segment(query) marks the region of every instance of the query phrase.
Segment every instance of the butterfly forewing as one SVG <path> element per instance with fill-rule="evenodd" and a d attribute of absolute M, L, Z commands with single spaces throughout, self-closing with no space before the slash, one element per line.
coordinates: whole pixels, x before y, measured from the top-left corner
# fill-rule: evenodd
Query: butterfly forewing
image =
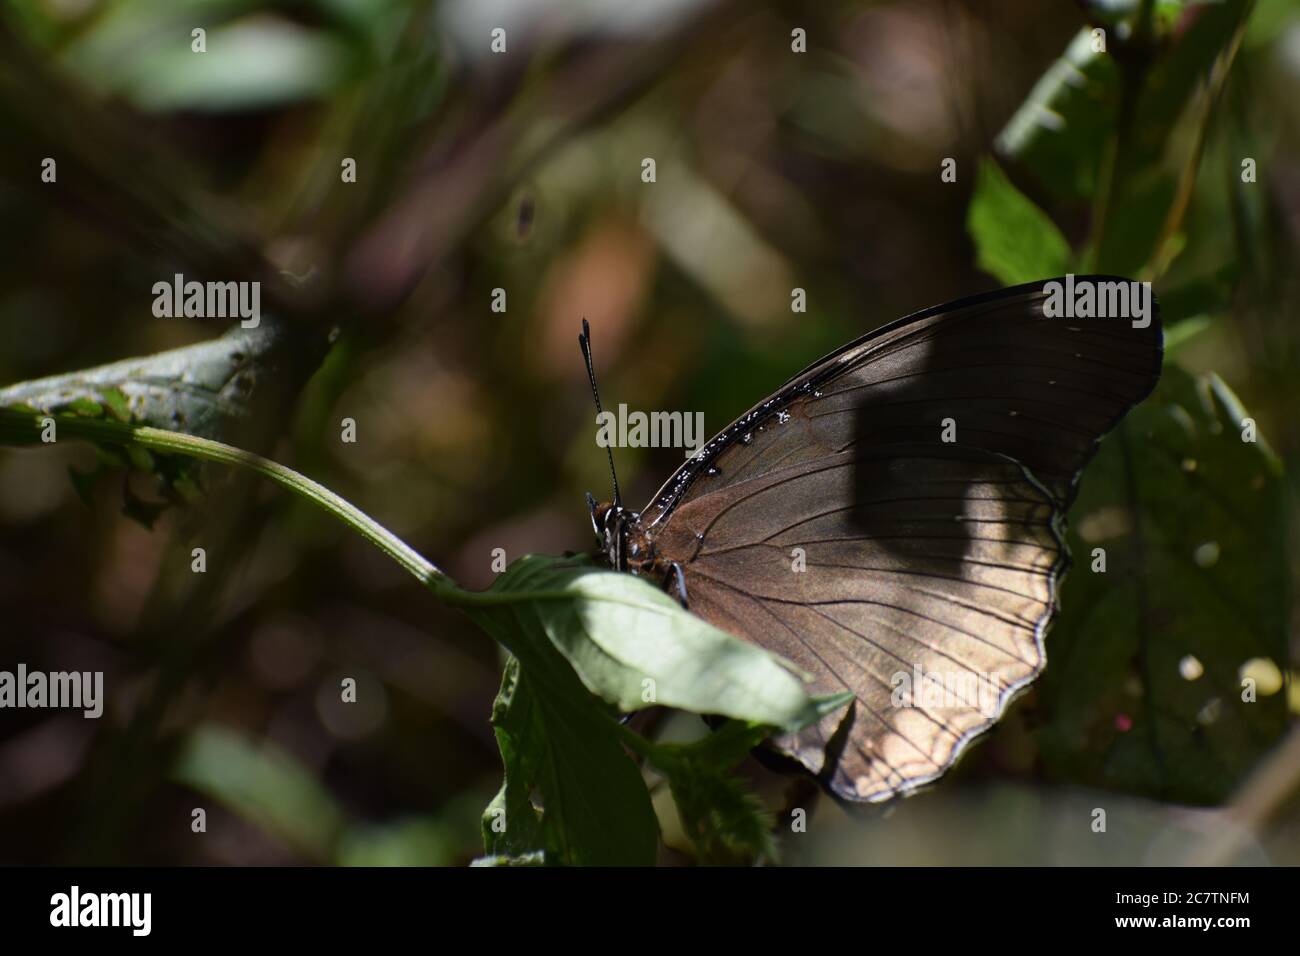
<path fill-rule="evenodd" d="M 1124 319 L 1060 319 L 1043 317 L 1043 282 L 927 310 L 872 333 L 807 369 L 716 437 L 661 488 L 633 530 L 657 565 L 680 564 L 692 611 L 734 634 L 777 652 L 812 675 L 816 693 L 854 692 L 854 704 L 818 725 L 773 741 L 844 799 L 877 801 L 930 782 L 951 765 L 967 742 L 995 721 L 1012 695 L 1042 672 L 1042 643 L 1066 561 L 1060 526 L 1082 469 L 1103 434 L 1152 389 L 1159 372 L 1162 340 L 1157 316 L 1141 329 Z"/>

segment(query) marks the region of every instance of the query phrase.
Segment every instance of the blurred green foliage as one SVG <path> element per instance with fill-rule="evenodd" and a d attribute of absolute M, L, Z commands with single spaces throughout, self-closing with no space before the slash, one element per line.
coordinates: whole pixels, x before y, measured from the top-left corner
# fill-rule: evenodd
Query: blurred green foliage
<path fill-rule="evenodd" d="M 971 202 L 967 225 L 977 250 L 977 262 L 981 268 L 1008 286 L 1031 282 L 1044 277 L 1062 275 L 1070 270 L 1070 251 L 1068 243 L 1050 219 L 1033 203 L 1014 187 L 994 162 L 986 159 L 981 161 L 975 192 Z"/>

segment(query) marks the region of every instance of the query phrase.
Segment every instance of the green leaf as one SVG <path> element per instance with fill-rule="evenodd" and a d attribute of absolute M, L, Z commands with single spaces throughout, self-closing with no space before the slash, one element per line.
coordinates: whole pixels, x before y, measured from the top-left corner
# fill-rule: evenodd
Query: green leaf
<path fill-rule="evenodd" d="M 845 705 L 847 696 L 815 700 L 806 695 L 800 678 L 774 657 L 696 619 L 665 594 L 637 577 L 597 569 L 588 559 L 529 557 L 514 562 L 489 591 L 457 602 L 516 657 L 507 668 L 493 718 L 506 770 L 504 785 L 483 816 L 484 841 L 488 854 L 509 857 L 544 849 L 555 862 L 652 862 L 658 832 L 645 784 L 620 745 L 626 735 L 592 693 L 627 711 L 655 703 L 707 713 L 735 714 L 752 723 L 702 743 L 698 752 L 657 748 L 630 735 L 682 788 L 685 815 L 710 854 L 718 858 L 768 853 L 767 825 L 741 786 L 723 771 L 777 727 L 795 729 Z M 540 817 L 530 795 L 539 790 L 543 806 Z"/>
<path fill-rule="evenodd" d="M 424 818 L 412 818 L 383 824 L 361 823 L 352 825 L 336 841 L 336 860 L 340 866 L 363 866 L 386 867 L 409 866 L 450 866 L 456 864 L 455 839 L 443 821 Z"/>
<path fill-rule="evenodd" d="M 202 497 L 203 492 L 199 483 L 187 474 L 181 474 L 171 481 L 171 490 L 175 493 L 175 497 L 185 504 L 193 504 Z"/>
<path fill-rule="evenodd" d="M 694 762 L 724 769 L 735 765 L 774 732 L 772 726 L 738 720 L 730 720 L 703 738 L 688 744 L 656 744 L 651 755 L 652 762 L 662 771 L 671 774 L 679 762 Z M 854 700 L 854 694 L 850 691 L 814 699 L 814 707 L 810 713 L 808 723 L 816 723 L 823 717 L 839 710 Z"/>
<path fill-rule="evenodd" d="M 1083 28 L 1073 39 L 1062 56 L 1048 69 L 998 137 L 997 148 L 1002 155 L 1019 160 L 1045 186 L 1062 198 L 1085 199 L 1096 192 L 1103 148 L 1111 135 L 1119 100 L 1119 70 L 1110 55 L 1092 50 L 1091 28 Z"/>
<path fill-rule="evenodd" d="M 179 349 L 0 388 L 0 407 L 40 414 L 73 414 L 183 432 L 210 439 L 227 439 L 238 423 L 251 415 L 253 399 L 265 389 L 282 388 L 315 360 L 315 348 L 267 317 L 255 329 L 236 326 L 220 338 Z M 102 460 L 115 466 L 151 472 L 162 478 L 164 494 L 173 501 L 190 502 L 200 495 L 199 463 L 174 455 L 152 455 L 140 448 L 112 448 L 96 446 Z M 149 526 L 161 510 L 127 498 L 126 513 Z M 84 482 L 78 494 L 88 489 Z"/>
<path fill-rule="evenodd" d="M 1125 41 L 1119 32 L 1109 31 L 1106 52 L 1094 52 L 1091 27 L 1085 27 L 1074 37 L 1064 54 L 1047 70 L 997 139 L 999 154 L 1019 161 L 1045 186 L 1062 198 L 1091 199 L 1097 191 L 1104 154 L 1111 148 L 1119 124 L 1122 78 L 1117 51 Z M 1233 36 L 1237 26 L 1250 9 L 1249 0 L 1218 0 L 1191 5 L 1186 16 L 1177 16 L 1182 5 L 1165 3 L 1158 8 L 1156 56 L 1137 89 L 1124 167 L 1114 178 L 1125 191 L 1131 181 L 1140 198 L 1117 196 L 1111 209 L 1126 210 L 1130 201 L 1154 203 L 1161 189 L 1156 172 L 1192 93 Z M 1107 264 L 1103 257 L 1099 268 L 1123 273 L 1124 262 Z"/>
<path fill-rule="evenodd" d="M 816 709 L 799 676 L 780 659 L 759 648 L 739 640 L 690 614 L 664 592 L 634 575 L 599 569 L 586 559 L 528 556 L 517 561 L 498 577 L 488 594 L 493 597 L 471 610 L 476 619 L 507 614 L 514 628 L 500 629 L 502 642 L 523 659 L 520 642 L 546 640 L 561 652 L 589 690 L 627 712 L 656 704 L 790 728 L 807 725 Z"/>
<path fill-rule="evenodd" d="M 142 110 L 234 111 L 269 108 L 324 96 L 348 76 L 354 60 L 347 45 L 326 31 L 311 29 L 274 15 L 246 17 L 227 24 L 214 23 L 215 14 L 206 19 L 181 19 L 174 25 L 166 22 L 166 13 L 155 13 L 153 20 L 136 29 L 120 22 L 110 35 L 92 33 L 64 54 L 66 61 L 94 87 L 126 99 Z M 191 24 L 206 29 L 206 53 L 192 52 Z"/>
<path fill-rule="evenodd" d="M 1191 5 L 1178 30 L 1165 38 L 1165 43 L 1141 86 L 1136 109 L 1133 142 L 1137 166 L 1158 162 L 1169 144 L 1171 133 L 1196 90 L 1207 78 L 1209 70 L 1231 42 L 1242 21 L 1250 12 L 1254 0 L 1212 0 Z"/>
<path fill-rule="evenodd" d="M 1284 491 L 1278 463 L 1262 441 L 1242 441 L 1245 413 L 1227 387 L 1214 376 L 1195 378 L 1168 364 L 1156 392 L 1107 438 L 1084 477 L 1072 516 L 1071 549 L 1078 562 L 1063 586 L 1060 616 L 1048 639 L 1048 667 L 1037 692 L 1048 721 L 1039 734 L 1045 765 L 1059 779 L 1181 802 L 1214 803 L 1224 800 L 1285 730 L 1286 691 L 1260 678 L 1258 701 L 1242 701 L 1242 676 L 1270 677 L 1286 670 L 1289 590 Z M 1093 548 L 1105 549 L 1105 573 L 1094 571 Z"/>
<path fill-rule="evenodd" d="M 1070 253 L 1069 244 L 1048 216 L 1012 184 L 994 161 L 984 157 L 980 164 L 977 181 L 967 218 L 967 227 L 976 246 L 978 266 L 1007 285 L 1015 285 L 1065 273 L 1068 269 Z"/>
<path fill-rule="evenodd" d="M 193 731 L 182 749 L 173 774 L 180 782 L 216 799 L 244 819 L 257 825 L 319 862 L 330 862 L 337 837 L 346 821 L 343 813 L 313 776 L 288 754 L 271 744 L 255 745 L 230 730 L 208 725 Z"/>
<path fill-rule="evenodd" d="M 1124 275 L 1138 274 L 1159 251 L 1162 260 L 1169 260 L 1175 248 L 1155 249 L 1176 196 L 1178 177 L 1198 160 L 1196 152 L 1183 146 L 1177 127 L 1192 101 L 1202 110 L 1204 97 L 1194 98 L 1193 93 L 1206 82 L 1212 68 L 1231 43 L 1250 6 L 1246 0 L 1225 0 L 1197 5 L 1185 19 L 1187 27 L 1168 39 L 1138 88 L 1128 141 L 1117 154 L 1112 176 L 1113 190 L 1096 244 L 1095 270 Z M 1192 117 L 1198 123 L 1209 119 L 1203 114 Z M 1162 261 L 1154 264 L 1161 270 L 1169 263 Z"/>
<path fill-rule="evenodd" d="M 747 788 L 744 782 L 728 772 L 771 735 L 772 727 L 731 719 L 713 732 L 691 744 L 662 744 L 646 745 L 650 762 L 666 776 L 683 826 L 693 843 L 700 861 L 710 863 L 751 864 L 758 860 L 775 858 L 772 812 Z M 845 706 L 854 698 L 851 691 L 815 700 L 817 713 L 812 722 Z"/>
<path fill-rule="evenodd" d="M 277 377 L 292 357 L 292 337 L 278 325 L 265 317 L 256 329 L 236 326 L 220 338 L 181 348 L 0 388 L 0 407 L 29 407 L 35 411 L 52 414 L 71 411 L 77 403 L 104 405 L 115 419 L 217 439 L 224 438 L 233 422 L 250 414 L 252 398 L 264 381 Z"/>
<path fill-rule="evenodd" d="M 669 778 L 671 791 L 685 830 L 694 845 L 701 863 L 743 865 L 775 858 L 774 815 L 740 778 L 699 764 L 685 766 Z"/>
<path fill-rule="evenodd" d="M 666 776 L 684 830 L 691 840 L 700 862 L 714 864 L 748 864 L 775 856 L 772 813 L 730 770 L 771 734 L 772 727 L 730 719 L 714 732 L 691 744 L 657 744 L 652 746 L 649 757 L 654 767 Z M 846 702 L 836 699 L 835 709 Z"/>
<path fill-rule="evenodd" d="M 1138 275 L 1156 251 L 1155 247 L 1176 192 L 1174 176 L 1157 167 L 1145 172 L 1119 176 L 1115 199 L 1111 202 L 1103 233 L 1097 240 L 1096 269 L 1107 274 Z"/>
<path fill-rule="evenodd" d="M 508 856 L 528 853 L 542 846 L 542 812 L 531 803 L 531 790 L 539 778 L 538 766 L 546 751 L 539 715 L 530 694 L 520 686 L 518 660 L 512 656 L 504 669 L 501 687 L 493 706 L 492 723 L 505 770 L 503 786 L 483 814 L 482 825 L 484 847 L 487 853 Z"/>
<path fill-rule="evenodd" d="M 544 849 L 548 860 L 571 865 L 649 865 L 654 862 L 658 838 L 657 820 L 642 775 L 620 745 L 617 724 L 581 686 L 568 663 L 546 642 L 524 643 L 522 656 L 509 662 L 492 718 L 505 764 L 505 785 L 483 816 L 485 847 L 491 855 L 521 856 Z M 535 788 L 545 806 L 539 815 L 530 802 Z M 492 821 L 504 819 L 504 834 L 493 829 Z"/>
<path fill-rule="evenodd" d="M 100 396 L 110 415 L 120 421 L 126 423 L 131 423 L 131 413 L 127 396 L 121 389 L 113 386 L 108 386 L 100 391 Z"/>
<path fill-rule="evenodd" d="M 152 454 L 146 449 L 131 445 L 124 449 L 134 469 L 143 472 L 153 472 L 155 468 L 155 460 Z"/>
<path fill-rule="evenodd" d="M 96 418 L 101 417 L 104 413 L 103 407 L 97 402 L 91 399 L 82 397 L 74 398 L 69 404 L 68 413 L 84 417 Z"/>
<path fill-rule="evenodd" d="M 1213 318 L 1205 315 L 1189 317 L 1166 331 L 1165 336 L 1165 361 L 1169 362 L 1171 357 L 1175 355 L 1187 345 L 1209 330 L 1214 324 Z"/>
<path fill-rule="evenodd" d="M 1177 281 L 1173 272 L 1162 280 L 1159 292 L 1161 316 L 1166 332 L 1166 349 L 1171 327 L 1185 319 L 1210 314 L 1226 314 L 1232 310 L 1233 301 L 1241 278 L 1241 271 L 1235 261 L 1221 267 Z"/>

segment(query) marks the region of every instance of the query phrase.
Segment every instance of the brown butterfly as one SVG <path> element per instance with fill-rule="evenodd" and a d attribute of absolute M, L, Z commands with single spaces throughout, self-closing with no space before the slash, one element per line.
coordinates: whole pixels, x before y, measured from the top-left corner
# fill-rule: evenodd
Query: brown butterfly
<path fill-rule="evenodd" d="M 807 368 L 715 436 L 669 478 L 640 513 L 624 509 L 615 476 L 613 502 L 598 505 L 588 494 L 594 528 L 609 566 L 664 583 L 694 613 L 736 636 L 779 654 L 812 675 L 814 693 L 853 692 L 853 703 L 802 731 L 773 738 L 768 744 L 800 764 L 841 800 L 877 802 L 912 791 L 942 776 L 974 738 L 997 721 L 1014 695 L 1035 679 L 1045 666 L 1044 641 L 1068 558 L 1062 531 L 1079 476 L 1106 432 L 1152 391 L 1160 373 L 1163 341 L 1158 310 L 1147 285 L 1144 316 L 1139 284 L 1104 276 L 1070 276 L 971 297 L 912 314 L 850 343 Z M 580 342 L 596 392 L 586 321 Z"/>

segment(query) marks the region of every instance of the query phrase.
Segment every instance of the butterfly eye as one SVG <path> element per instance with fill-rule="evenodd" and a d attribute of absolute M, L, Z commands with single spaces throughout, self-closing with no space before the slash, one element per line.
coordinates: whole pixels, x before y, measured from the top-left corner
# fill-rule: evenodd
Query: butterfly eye
<path fill-rule="evenodd" d="M 607 518 L 614 505 L 607 503 L 599 504 L 589 491 L 586 498 L 589 509 L 593 532 L 597 539 L 603 539 L 607 531 Z"/>

